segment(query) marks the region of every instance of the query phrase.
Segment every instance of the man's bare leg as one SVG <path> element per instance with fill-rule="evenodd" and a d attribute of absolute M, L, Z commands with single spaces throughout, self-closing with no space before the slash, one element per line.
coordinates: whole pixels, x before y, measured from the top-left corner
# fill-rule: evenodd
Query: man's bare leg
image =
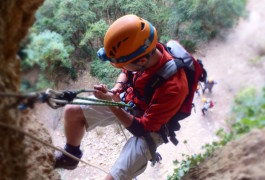
<path fill-rule="evenodd" d="M 64 116 L 65 123 L 64 121 L 64 123 L 66 139 L 66 144 L 64 148 L 67 152 L 77 157 L 77 158 L 81 158 L 82 156 L 82 152 L 80 148 L 81 141 L 84 135 L 85 129 L 85 121 L 86 121 L 82 110 L 80 106 L 74 105 L 69 105 L 65 107 Z M 55 158 L 56 162 L 55 163 L 55 168 L 75 169 L 77 166 L 79 162 L 61 153 L 59 153 Z"/>
<path fill-rule="evenodd" d="M 65 112 L 64 116 L 65 120 L 64 124 L 66 140 L 67 143 L 73 146 L 79 146 L 84 135 L 85 129 L 85 121 L 86 121 L 82 110 L 80 106 L 75 105 L 65 106 Z"/>

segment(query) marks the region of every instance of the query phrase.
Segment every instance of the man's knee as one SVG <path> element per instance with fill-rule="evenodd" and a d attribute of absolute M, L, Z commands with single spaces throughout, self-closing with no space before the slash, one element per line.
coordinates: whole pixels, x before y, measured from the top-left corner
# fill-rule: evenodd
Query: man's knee
<path fill-rule="evenodd" d="M 65 121 L 66 123 L 79 122 L 85 122 L 85 118 L 82 111 L 81 107 L 77 105 L 66 105 L 64 109 L 64 115 Z"/>

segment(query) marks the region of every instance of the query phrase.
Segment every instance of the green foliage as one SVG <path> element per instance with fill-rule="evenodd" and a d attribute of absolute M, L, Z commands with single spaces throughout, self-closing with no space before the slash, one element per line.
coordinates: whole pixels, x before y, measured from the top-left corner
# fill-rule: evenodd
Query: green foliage
<path fill-rule="evenodd" d="M 263 99 L 256 99 L 253 102 L 254 97 L 258 96 L 257 95 L 257 92 L 255 88 L 253 87 L 249 87 L 251 88 L 245 89 L 236 95 L 234 102 L 235 106 L 232 109 L 233 112 L 236 113 L 235 119 L 241 119 L 244 117 L 249 117 L 255 115 L 253 114 L 258 114 L 257 110 L 258 111 L 262 110 L 258 108 L 255 108 L 262 102 L 259 102 Z M 250 101 L 251 99 L 252 101 Z"/>
<path fill-rule="evenodd" d="M 66 43 L 72 45 L 75 49 L 74 53 L 75 59 L 79 59 L 81 58 L 85 59 L 90 52 L 88 47 L 86 46 L 80 46 L 80 43 L 83 38 L 88 26 L 95 21 L 96 17 L 96 14 L 90 10 L 90 6 L 92 6 L 89 1 L 71 0 L 66 0 L 64 1 L 60 1 L 58 4 L 58 9 L 57 9 L 55 14 L 54 21 L 57 23 L 56 30 L 63 36 Z M 94 44 L 92 43 L 91 42 L 90 46 Z"/>
<path fill-rule="evenodd" d="M 57 73 L 64 70 L 71 69 L 72 67 L 71 60 L 70 62 L 68 51 L 72 51 L 70 46 L 67 47 L 64 45 L 62 36 L 55 32 L 52 32 L 47 30 L 39 34 L 34 34 L 36 33 L 31 34 L 31 42 L 29 43 L 24 51 L 27 55 L 27 57 L 23 62 L 23 66 L 24 68 L 28 67 L 32 67 L 35 65 L 39 66 L 42 72 L 45 73 L 51 77 L 57 77 Z"/>
<path fill-rule="evenodd" d="M 97 76 L 101 82 L 107 85 L 109 87 L 107 88 L 112 88 L 114 83 L 115 83 L 117 78 L 121 71 L 121 70 L 118 69 L 113 67 L 108 63 L 110 62 L 102 62 L 97 59 L 93 61 L 92 60 L 91 67 L 91 75 L 93 76 Z"/>
<path fill-rule="evenodd" d="M 35 91 L 36 89 L 32 87 L 30 83 L 25 79 L 22 77 L 20 88 L 20 92 L 22 92 Z"/>
<path fill-rule="evenodd" d="M 242 91 L 236 96 L 232 110 L 233 113 L 231 119 L 233 119 L 234 123 L 232 126 L 235 130 L 237 134 L 243 134 L 247 132 L 249 132 L 250 129 L 255 128 L 263 128 L 265 125 L 265 93 L 264 88 L 261 95 L 259 95 L 257 91 L 253 86 L 249 88 Z"/>
<path fill-rule="evenodd" d="M 86 42 L 92 41 L 96 38 L 100 39 L 99 40 L 98 44 L 95 46 L 99 47 L 102 46 L 103 38 L 109 26 L 108 26 L 104 20 L 100 20 L 94 23 L 89 25 L 89 27 L 86 32 L 84 37 L 83 38 L 80 43 L 81 46 L 84 46 L 88 43 Z"/>
<path fill-rule="evenodd" d="M 153 1 L 155 0 L 144 0 L 146 1 L 138 0 L 133 1 L 129 0 L 124 0 L 126 1 L 120 1 L 120 6 L 121 10 L 127 14 L 135 14 L 147 20 L 153 24 L 156 28 L 158 32 L 158 37 L 162 36 L 166 34 L 167 34 L 167 24 L 170 14 L 169 15 L 170 8 L 165 1 L 161 0 Z"/>
<path fill-rule="evenodd" d="M 225 0 L 227 1 L 219 0 L 174 0 L 174 6 L 172 12 L 176 18 L 170 19 L 176 25 L 174 30 L 176 33 L 175 35 L 181 40 L 189 40 L 196 43 L 202 41 L 206 41 L 214 37 L 218 34 L 221 29 L 231 27 L 239 17 L 245 15 L 245 10 L 246 0 L 237 0 L 239 1 L 231 0 Z"/>
<path fill-rule="evenodd" d="M 54 87 L 54 81 L 51 81 L 45 78 L 46 77 L 40 74 L 39 77 L 39 79 L 35 87 L 35 88 L 39 90 L 44 89 L 48 88 L 46 87 L 52 87 L 50 88 Z"/>
<path fill-rule="evenodd" d="M 43 3 L 45 4 L 40 8 L 39 9 L 36 13 L 36 20 L 33 27 L 32 26 L 31 31 L 35 33 L 39 33 L 48 29 L 52 31 L 55 31 L 56 29 L 56 23 L 53 19 L 53 18 L 55 15 L 55 14 L 54 10 L 58 8 L 55 3 L 59 1 L 55 1 L 47 0 Z"/>
<path fill-rule="evenodd" d="M 36 21 L 33 28 L 31 32 L 40 33 L 48 29 L 51 31 L 54 31 L 60 34 L 63 38 L 63 42 L 67 45 L 74 47 L 74 51 L 68 51 L 69 55 L 74 57 L 72 60 L 74 65 L 76 59 L 86 59 L 91 52 L 89 47 L 94 45 L 91 41 L 89 46 L 85 46 L 80 46 L 80 43 L 84 36 L 88 28 L 88 26 L 96 20 L 96 13 L 91 11 L 90 8 L 92 6 L 90 1 L 81 0 L 64 0 L 66 1 L 58 0 L 46 0 L 44 4 L 38 11 L 36 17 Z"/>
<path fill-rule="evenodd" d="M 35 65 L 36 64 L 40 66 L 41 70 L 49 69 L 47 71 L 52 72 L 56 70 L 56 68 L 71 68 L 71 63 L 69 57 L 69 55 L 66 49 L 67 48 L 71 49 L 71 47 L 65 47 L 62 36 L 59 34 L 47 30 L 43 32 L 38 35 L 36 34 L 32 34 L 32 40 L 30 44 L 28 44 L 27 48 L 24 50 L 27 54 L 28 55 L 25 61 L 26 61 L 27 65 L 31 67 Z"/>
<path fill-rule="evenodd" d="M 230 141 L 239 137 L 244 134 L 248 133 L 251 129 L 256 128 L 265 128 L 265 88 L 263 88 L 262 93 L 258 94 L 257 90 L 252 87 L 239 92 L 234 101 L 234 104 L 232 108 L 232 116 L 229 122 L 231 125 L 231 131 L 225 132 L 224 129 L 219 129 L 216 134 L 221 140 L 212 142 L 211 144 L 207 144 L 203 146 L 204 152 L 197 155 L 183 155 L 184 159 L 182 162 L 174 161 L 174 164 L 178 166 L 174 171 L 173 175 L 167 177 L 171 180 L 179 179 L 192 168 L 200 164 L 204 159 L 208 157 L 217 149 L 226 145 Z"/>
<path fill-rule="evenodd" d="M 196 42 L 195 41 L 187 40 L 181 40 L 180 43 L 184 46 L 186 50 L 192 53 L 195 52 L 196 46 Z"/>
<path fill-rule="evenodd" d="M 207 40 L 215 36 L 221 28 L 230 27 L 241 14 L 243 16 L 246 0 L 229 0 L 225 1 L 219 0 L 166 0 L 137 0 L 133 1 L 127 0 L 104 0 L 100 1 L 92 0 L 46 0 L 44 4 L 38 11 L 36 15 L 36 21 L 30 32 L 32 33 L 31 38 L 21 48 L 26 50 L 22 52 L 28 53 L 28 58 L 23 63 L 23 68 L 32 66 L 32 64 L 37 64 L 43 69 L 47 68 L 59 71 L 62 67 L 67 69 L 66 73 L 70 73 L 75 79 L 79 69 L 84 69 L 86 63 L 93 59 L 93 54 L 102 46 L 106 30 L 113 21 L 126 14 L 135 14 L 151 22 L 156 28 L 158 32 L 158 40 L 164 43 L 171 39 L 177 39 L 191 52 L 195 51 L 197 43 L 203 40 Z M 43 43 L 46 47 L 46 51 L 37 48 L 32 45 L 37 43 L 29 41 L 36 41 L 36 36 L 45 36 L 50 42 Z M 106 78 L 98 77 L 104 79 L 112 78 L 112 71 L 105 71 L 105 66 L 101 67 L 93 74 L 100 76 L 105 73 Z M 58 46 L 60 53 L 56 55 L 61 57 L 62 61 L 47 59 L 48 55 L 54 54 L 55 45 Z M 64 62 L 73 65 L 69 68 Z M 36 55 L 42 56 L 41 60 Z M 47 48 L 53 44 L 53 48 Z M 54 51 L 47 53 L 48 50 Z M 46 37 L 51 34 L 50 38 Z"/>

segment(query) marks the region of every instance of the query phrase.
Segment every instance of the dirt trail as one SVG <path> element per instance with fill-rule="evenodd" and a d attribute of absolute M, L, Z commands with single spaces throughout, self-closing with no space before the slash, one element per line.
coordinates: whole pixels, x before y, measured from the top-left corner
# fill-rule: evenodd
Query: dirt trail
<path fill-rule="evenodd" d="M 251 85 L 259 88 L 263 86 L 265 81 L 265 57 L 264 59 L 265 49 L 265 22 L 263 19 L 265 16 L 265 1 L 249 0 L 247 7 L 250 16 L 246 19 L 241 19 L 236 27 L 225 34 L 223 39 L 217 39 L 211 42 L 199 50 L 195 57 L 202 59 L 208 72 L 218 83 L 213 89 L 213 94 L 206 93 L 205 96 L 211 98 L 215 103 L 213 109 L 204 117 L 201 112 L 202 105 L 201 100 L 202 96 L 200 97 L 195 96 L 196 109 L 197 113 L 193 113 L 190 117 L 181 122 L 182 129 L 176 134 L 180 144 L 176 147 L 170 143 L 158 147 L 158 151 L 163 157 L 162 163 L 152 167 L 149 164 L 145 173 L 137 177 L 138 180 L 154 179 L 155 180 L 166 179 L 167 175 L 173 172 L 174 167 L 172 162 L 176 159 L 180 161 L 182 158 L 182 153 L 187 154 L 193 154 L 201 151 L 200 147 L 206 143 L 208 143 L 216 139 L 215 132 L 221 127 L 226 127 L 225 120 L 229 115 L 230 108 L 235 94 L 240 90 Z M 84 152 L 83 159 L 108 171 L 118 155 L 125 142 L 125 138 L 117 126 L 112 126 L 104 129 L 100 128 L 86 134 L 81 147 Z M 74 171 L 58 170 L 61 175 L 62 179 L 79 179 L 96 180 L 105 178 L 105 174 L 93 168 L 81 164 Z M 56 116 L 60 118 L 60 111 L 55 112 L 40 105 L 37 113 L 41 120 L 46 122 L 48 127 L 54 126 L 52 119 Z M 50 128 L 50 132 L 53 138 L 54 144 L 63 147 L 65 140 L 63 132 L 62 120 L 56 130 Z M 85 73 L 82 79 L 76 83 L 72 84 L 70 88 L 78 89 L 82 87 L 92 87 L 92 84 L 97 82 L 89 77 L 88 73 Z M 262 55 L 264 56 L 259 61 L 251 61 Z M 182 143 L 186 140 L 187 144 Z"/>

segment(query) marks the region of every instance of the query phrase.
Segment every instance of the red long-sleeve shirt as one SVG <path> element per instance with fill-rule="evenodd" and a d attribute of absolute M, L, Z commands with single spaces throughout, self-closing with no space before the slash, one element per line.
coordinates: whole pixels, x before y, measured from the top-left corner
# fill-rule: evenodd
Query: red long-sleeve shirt
<path fill-rule="evenodd" d="M 180 69 L 177 73 L 168 79 L 158 88 L 156 90 L 151 100 L 150 105 L 140 99 L 136 94 L 132 87 L 129 87 L 126 92 L 126 102 L 130 101 L 134 103 L 140 109 L 144 110 L 144 114 L 141 118 L 136 117 L 135 119 L 143 125 L 145 131 L 151 131 L 155 132 L 159 130 L 163 124 L 167 123 L 172 117 L 174 115 L 178 112 L 181 106 L 188 94 L 188 84 L 184 70 Z M 134 87 L 137 91 L 143 97 L 145 85 L 148 81 L 155 73 L 158 70 L 167 62 L 172 59 L 173 59 L 171 55 L 167 52 L 161 44 L 157 43 L 157 48 L 162 52 L 162 57 L 156 65 L 151 67 L 147 69 L 139 76 L 137 78 L 135 82 Z M 134 81 L 135 79 L 139 72 L 138 72 L 133 76 Z"/>

